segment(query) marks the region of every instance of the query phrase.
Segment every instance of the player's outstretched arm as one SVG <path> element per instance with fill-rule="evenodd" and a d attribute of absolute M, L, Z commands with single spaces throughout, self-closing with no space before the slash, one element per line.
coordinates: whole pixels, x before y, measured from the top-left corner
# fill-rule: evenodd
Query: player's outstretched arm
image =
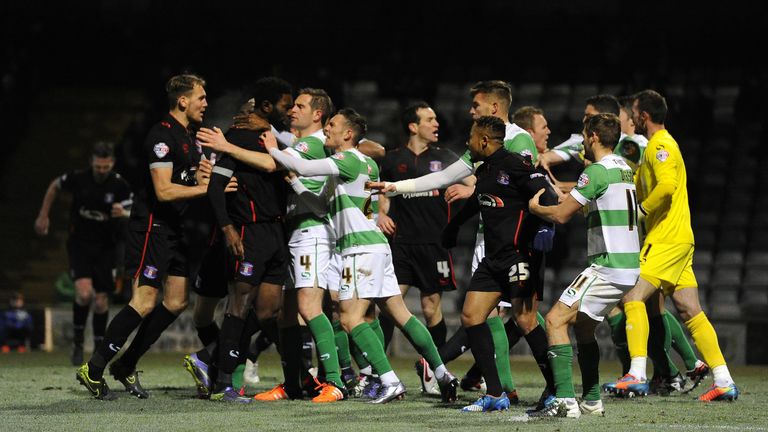
<path fill-rule="evenodd" d="M 372 182 L 370 185 L 372 189 L 380 190 L 386 193 L 390 196 L 406 193 L 410 193 L 427 191 L 444 188 L 455 183 L 461 182 L 465 178 L 473 174 L 471 169 L 463 160 L 458 160 L 441 171 L 428 174 L 417 178 L 398 181 L 393 183 L 385 182 Z"/>
<path fill-rule="evenodd" d="M 287 169 L 296 173 L 301 176 L 306 176 L 338 175 L 339 171 L 337 166 L 328 160 L 323 159 L 317 160 L 307 160 L 293 157 L 281 151 L 277 147 L 277 142 L 274 136 L 271 132 L 266 132 L 261 135 L 265 145 L 272 157 L 279 163 Z"/>
<path fill-rule="evenodd" d="M 49 215 L 50 209 L 57 195 L 60 188 L 59 178 L 57 176 L 49 185 L 44 196 L 40 210 L 34 224 L 34 229 L 37 234 L 43 236 L 48 234 L 50 223 Z"/>
<path fill-rule="evenodd" d="M 213 129 L 201 128 L 198 132 L 196 136 L 201 145 L 212 149 L 217 152 L 229 154 L 232 157 L 248 165 L 265 172 L 272 172 L 276 171 L 277 167 L 274 160 L 268 155 L 264 153 L 244 149 L 227 141 L 222 131 L 215 126 Z"/>

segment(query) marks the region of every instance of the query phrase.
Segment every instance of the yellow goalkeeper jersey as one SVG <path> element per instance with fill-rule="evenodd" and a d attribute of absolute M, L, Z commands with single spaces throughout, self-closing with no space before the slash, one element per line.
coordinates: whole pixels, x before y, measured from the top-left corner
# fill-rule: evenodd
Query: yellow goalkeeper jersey
<path fill-rule="evenodd" d="M 655 188 L 661 185 L 673 186 L 674 190 L 670 201 L 668 197 L 648 210 L 648 214 L 645 221 L 647 234 L 645 243 L 694 244 L 687 190 L 687 178 L 684 162 L 678 144 L 665 128 L 658 131 L 650 138 L 643 156 L 643 161 L 636 173 L 636 187 L 638 195 L 638 202 L 643 203 Z"/>

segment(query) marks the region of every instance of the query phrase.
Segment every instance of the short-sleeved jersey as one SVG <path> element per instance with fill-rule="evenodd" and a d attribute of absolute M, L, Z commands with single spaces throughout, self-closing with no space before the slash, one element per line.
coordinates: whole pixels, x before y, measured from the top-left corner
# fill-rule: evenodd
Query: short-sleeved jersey
<path fill-rule="evenodd" d="M 192 186 L 196 185 L 195 173 L 200 158 L 200 154 L 188 129 L 183 126 L 169 114 L 151 128 L 145 141 L 143 149 L 144 161 L 148 164 L 147 177 L 144 187 L 136 191 L 136 198 L 130 221 L 131 228 L 135 230 L 170 233 L 178 233 L 184 216 L 190 205 L 188 200 L 165 202 L 158 201 L 151 178 L 150 170 L 157 168 L 172 168 L 171 182 L 179 185 Z"/>
<path fill-rule="evenodd" d="M 529 159 L 501 148 L 484 160 L 483 164 L 478 167 L 476 173 L 477 179 L 476 188 L 472 198 L 478 201 L 482 218 L 485 224 L 485 253 L 487 258 L 494 259 L 516 251 L 525 250 L 531 238 L 531 231 L 523 227 L 526 218 L 528 201 L 542 188 L 548 189 L 548 184 L 544 175 L 536 171 Z"/>
<path fill-rule="evenodd" d="M 442 230 L 448 222 L 449 214 L 449 206 L 443 197 L 444 190 L 435 189 L 430 191 L 402 194 L 390 198 L 390 206 L 388 215 L 395 221 L 397 227 L 392 241 L 411 244 L 439 244 Z M 457 160 L 458 156 L 449 150 L 436 146 L 430 146 L 418 155 L 405 146 L 387 152 L 381 167 L 381 179 L 391 182 L 413 178 L 440 171 Z"/>
<path fill-rule="evenodd" d="M 675 190 L 670 200 L 665 201 L 659 208 L 655 209 L 647 216 L 645 221 L 647 234 L 645 242 L 649 243 L 686 244 L 694 244 L 687 190 L 687 175 L 682 155 L 679 146 L 666 129 L 656 131 L 649 141 L 641 164 L 636 173 L 635 182 L 637 187 L 638 199 L 641 204 L 656 186 L 663 183 L 675 186 Z"/>
<path fill-rule="evenodd" d="M 323 225 L 329 224 L 330 220 L 328 216 L 320 217 L 313 212 L 296 194 L 289 194 L 288 201 L 287 220 L 289 231 Z M 322 130 L 320 130 L 310 135 L 299 139 L 291 148 L 286 150 L 294 156 L 309 160 L 317 160 L 327 158 L 329 154 L 325 147 L 326 138 Z M 311 176 L 309 177 L 300 177 L 300 181 L 307 189 L 318 195 L 323 188 L 327 180 L 327 176 Z"/>
<path fill-rule="evenodd" d="M 212 202 L 217 221 L 220 226 L 225 226 L 233 223 L 241 226 L 253 223 L 279 220 L 285 215 L 287 186 L 283 178 L 283 173 L 267 173 L 235 159 L 225 154 L 216 163 L 213 172 L 228 179 L 234 175 L 237 179 L 238 185 L 238 192 L 226 194 L 226 211 L 222 211 L 220 202 Z M 231 129 L 225 134 L 228 141 L 246 150 L 267 153 L 258 132 L 242 129 Z"/>
<path fill-rule="evenodd" d="M 117 234 L 117 226 L 111 215 L 112 206 L 116 203 L 120 204 L 125 208 L 131 208 L 133 201 L 133 195 L 127 182 L 118 174 L 114 172 L 109 173 L 105 180 L 99 183 L 94 180 L 92 168 L 70 172 L 58 177 L 57 182 L 60 188 L 71 193 L 73 198 L 70 211 L 70 226 L 69 231 L 72 238 L 100 244 L 109 244 L 115 242 Z"/>
<path fill-rule="evenodd" d="M 530 159 L 535 164 L 538 159 L 538 151 L 531 135 L 526 131 L 513 123 L 506 123 L 505 127 L 504 148 L 510 152 L 519 154 Z M 474 170 L 474 166 L 468 149 L 461 157 L 461 160 Z"/>
<path fill-rule="evenodd" d="M 579 177 L 576 188 L 571 191 L 571 196 L 587 208 L 587 262 L 605 279 L 610 282 L 623 285 L 634 285 L 639 275 L 639 241 L 636 208 L 636 191 L 631 167 L 619 155 L 609 154 L 597 162 L 589 165 Z"/>
<path fill-rule="evenodd" d="M 378 178 L 378 167 L 374 161 L 364 155 L 356 149 L 351 149 L 335 154 L 327 160 L 338 168 L 339 175 L 329 179 L 327 185 L 328 191 L 333 193 L 330 206 L 331 221 L 337 238 L 337 247 L 343 256 L 358 253 L 370 253 L 381 252 L 388 253 L 390 249 L 386 238 L 376 225 L 374 219 L 375 202 L 372 198 L 370 190 L 365 187 L 366 182 Z"/>

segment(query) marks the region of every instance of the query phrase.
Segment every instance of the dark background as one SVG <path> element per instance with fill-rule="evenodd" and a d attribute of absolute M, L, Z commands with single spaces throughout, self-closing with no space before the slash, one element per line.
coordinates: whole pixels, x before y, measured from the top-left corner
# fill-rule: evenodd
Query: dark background
<path fill-rule="evenodd" d="M 525 103 L 543 103 L 552 131 L 550 147 L 579 131 L 584 95 L 576 96 L 580 85 L 621 95 L 652 87 L 666 96 L 671 109 L 667 123 L 686 155 L 693 212 L 710 211 L 716 215 L 694 219 L 698 244 L 713 257 L 733 239 L 744 260 L 758 238 L 748 227 L 768 227 L 768 219 L 762 222 L 762 175 L 768 72 L 765 63 L 765 12 L 761 2 L 557 1 L 367 1 L 132 1 L 87 0 L 74 2 L 8 1 L 0 3 L 0 116 L 3 156 L 0 160 L 0 222 L 7 232 L 0 245 L 0 299 L 15 288 L 29 292 L 32 302 L 49 302 L 52 282 L 65 268 L 66 196 L 52 210 L 53 235 L 40 240 L 30 229 L 49 181 L 65 171 L 85 166 L 92 141 L 102 138 L 118 142 L 118 169 L 133 181 L 131 154 L 152 123 L 167 109 L 163 85 L 171 75 L 189 71 L 204 76 L 211 102 L 205 123 L 222 125 L 247 95 L 246 86 L 262 76 L 279 75 L 298 88 L 308 86 L 326 88 L 337 106 L 352 105 L 370 118 L 377 139 L 390 148 L 403 142 L 396 115 L 382 114 L 385 107 L 395 113 L 411 100 L 424 99 L 433 104 L 441 122 L 441 143 L 461 152 L 469 123 L 467 85 L 482 79 L 509 80 L 518 91 L 531 82 L 544 86 L 540 96 L 530 101 L 515 92 L 513 109 Z M 745 215 L 735 237 L 722 229 L 732 206 L 731 171 L 740 173 L 734 180 L 748 179 L 741 189 Z M 547 111 L 556 107 L 554 87 L 565 88 L 568 110 Z M 374 83 L 376 90 L 370 100 L 354 86 L 358 83 Z M 443 103 L 452 85 L 459 90 L 451 108 Z M 740 267 L 739 288 L 749 273 L 747 267 Z M 714 265 L 705 271 L 715 277 Z"/>

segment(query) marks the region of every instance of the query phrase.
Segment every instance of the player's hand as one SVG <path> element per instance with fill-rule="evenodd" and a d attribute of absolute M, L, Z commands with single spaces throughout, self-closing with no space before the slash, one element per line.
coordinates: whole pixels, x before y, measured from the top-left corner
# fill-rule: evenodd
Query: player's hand
<path fill-rule="evenodd" d="M 448 249 L 455 247 L 457 243 L 457 239 L 459 231 L 459 226 L 450 222 L 446 226 L 442 232 L 441 239 L 441 244 L 443 248 Z"/>
<path fill-rule="evenodd" d="M 228 183 L 225 188 L 225 193 L 236 192 L 238 191 L 238 181 L 235 175 L 231 177 Z"/>
<path fill-rule="evenodd" d="M 284 176 L 284 180 L 289 184 L 293 184 L 294 181 L 298 178 L 295 173 L 291 171 L 287 171 L 285 175 Z"/>
<path fill-rule="evenodd" d="M 537 192 L 528 202 L 529 212 L 536 215 L 540 215 L 541 209 L 542 206 L 538 203 L 541 196 L 547 189 L 541 188 Z"/>
<path fill-rule="evenodd" d="M 49 230 L 50 220 L 48 216 L 39 215 L 35 221 L 34 226 L 35 233 L 41 236 L 47 235 Z"/>
<path fill-rule="evenodd" d="M 384 193 L 387 196 L 392 196 L 397 195 L 397 190 L 395 184 L 393 183 L 382 181 L 377 182 L 366 182 L 366 188 L 371 190 L 375 193 L 380 194 Z"/>
<path fill-rule="evenodd" d="M 271 126 L 269 122 L 255 114 L 250 113 L 248 114 L 242 114 L 236 115 L 233 119 L 234 122 L 232 127 L 235 129 L 243 129 L 255 131 L 270 130 Z"/>
<path fill-rule="evenodd" d="M 111 217 L 114 218 L 122 218 L 129 217 L 130 215 L 130 211 L 126 210 L 120 203 L 114 203 L 112 204 L 111 213 Z"/>
<path fill-rule="evenodd" d="M 201 159 L 201 160 L 195 173 L 195 177 L 198 185 L 207 185 L 209 182 L 212 173 L 213 165 L 209 160 L 205 159 Z"/>
<path fill-rule="evenodd" d="M 475 188 L 474 186 L 468 186 L 461 184 L 455 184 L 448 187 L 444 195 L 445 201 L 449 204 L 462 199 L 466 199 L 472 196 L 474 192 Z"/>
<path fill-rule="evenodd" d="M 263 142 L 266 149 L 268 152 L 272 148 L 278 149 L 278 145 L 277 140 L 274 134 L 270 130 L 262 133 L 260 136 L 261 141 Z"/>
<path fill-rule="evenodd" d="M 239 260 L 244 260 L 244 247 L 241 239 L 233 225 L 228 225 L 224 227 L 223 226 L 222 230 L 224 234 L 227 247 L 228 251 L 235 257 Z"/>
<path fill-rule="evenodd" d="M 548 252 L 552 250 L 555 232 L 555 226 L 552 224 L 541 224 L 533 240 L 533 249 L 537 251 L 544 252 Z"/>
<path fill-rule="evenodd" d="M 385 214 L 379 213 L 378 221 L 377 225 L 381 230 L 384 234 L 392 236 L 396 230 L 396 224 L 392 218 Z"/>
<path fill-rule="evenodd" d="M 227 141 L 222 131 L 217 127 L 213 127 L 213 129 L 203 127 L 197 132 L 196 137 L 202 146 L 210 148 L 214 151 L 222 153 L 230 153 L 237 147 Z"/>

